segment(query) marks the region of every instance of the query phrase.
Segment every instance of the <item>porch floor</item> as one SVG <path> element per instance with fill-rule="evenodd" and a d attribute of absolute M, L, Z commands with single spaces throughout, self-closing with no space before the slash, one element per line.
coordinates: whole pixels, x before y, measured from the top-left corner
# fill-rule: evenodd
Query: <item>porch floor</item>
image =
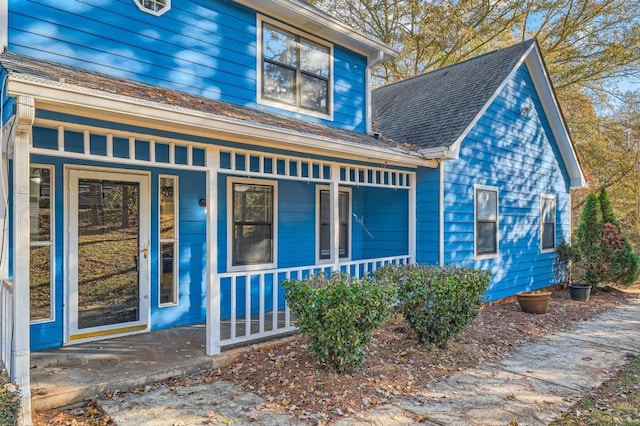
<path fill-rule="evenodd" d="M 69 346 L 50 350 L 36 351 L 31 353 L 31 379 L 32 407 L 37 410 L 66 406 L 91 398 L 107 391 L 122 390 L 143 386 L 175 376 L 192 374 L 208 369 L 226 367 L 252 346 L 247 346 L 225 351 L 220 355 L 211 357 L 205 354 L 205 324 L 173 328 Z"/>

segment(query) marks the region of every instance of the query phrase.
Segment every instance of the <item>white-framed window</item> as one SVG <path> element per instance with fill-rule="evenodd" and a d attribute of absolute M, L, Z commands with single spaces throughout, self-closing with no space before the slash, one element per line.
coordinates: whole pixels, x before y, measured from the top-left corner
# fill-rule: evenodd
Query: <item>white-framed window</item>
<path fill-rule="evenodd" d="M 54 252 L 54 213 L 55 201 L 54 170 L 53 166 L 31 165 L 30 170 L 30 314 L 30 322 L 45 322 L 54 320 L 54 264 L 55 259 Z"/>
<path fill-rule="evenodd" d="M 277 183 L 273 181 L 239 178 L 229 178 L 228 183 L 229 217 L 228 221 L 230 226 L 228 252 L 230 271 L 270 268 L 276 267 L 277 227 Z"/>
<path fill-rule="evenodd" d="M 135 4 L 137 5 L 140 10 L 151 14 L 157 16 L 159 16 L 167 12 L 171 7 L 171 0 L 134 0 Z"/>
<path fill-rule="evenodd" d="M 333 214 L 330 208 L 330 192 L 329 187 L 318 187 L 316 204 L 317 208 L 316 231 L 317 251 L 317 258 L 320 263 L 324 262 L 331 261 L 332 247 L 331 222 Z M 350 259 L 351 251 L 350 243 L 351 239 L 351 189 L 339 189 L 338 211 L 339 209 L 339 222 L 337 225 L 339 228 L 339 255 L 340 259 Z"/>
<path fill-rule="evenodd" d="M 158 293 L 159 301 L 159 306 L 172 306 L 178 304 L 178 213 L 178 177 L 169 175 L 159 175 L 159 254 L 158 258 L 159 262 L 159 289 Z"/>
<path fill-rule="evenodd" d="M 556 197 L 551 195 L 541 195 L 541 249 L 544 251 L 553 251 L 556 247 Z"/>
<path fill-rule="evenodd" d="M 480 258 L 487 257 L 495 257 L 498 253 L 498 243 L 499 239 L 498 234 L 499 217 L 498 200 L 498 189 L 494 187 L 475 185 L 475 192 L 474 214 L 475 220 L 475 256 Z"/>
<path fill-rule="evenodd" d="M 333 112 L 332 102 L 333 84 L 333 46 L 317 38 L 302 33 L 292 28 L 263 17 L 258 18 L 258 103 L 318 117 L 331 119 Z"/>

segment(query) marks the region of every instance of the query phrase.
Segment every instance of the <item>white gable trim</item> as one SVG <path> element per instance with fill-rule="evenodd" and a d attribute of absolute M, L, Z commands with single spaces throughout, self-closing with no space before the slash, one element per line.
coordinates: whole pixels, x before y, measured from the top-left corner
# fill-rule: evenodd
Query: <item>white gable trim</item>
<path fill-rule="evenodd" d="M 570 188 L 575 189 L 587 187 L 586 180 L 582 171 L 567 128 L 562 115 L 541 55 L 536 43 L 533 43 L 520 59 L 505 79 L 453 144 L 448 148 L 440 148 L 418 151 L 427 158 L 436 158 L 440 154 L 442 159 L 457 159 L 462 142 L 477 123 L 483 117 L 487 110 L 506 85 L 513 77 L 522 64 L 526 64 L 532 78 L 537 93 L 540 98 L 544 111 L 550 124 L 551 129 L 570 177 Z"/>
<path fill-rule="evenodd" d="M 154 129 L 180 132 L 187 134 L 209 137 L 224 138 L 230 141 L 255 144 L 300 152 L 322 154 L 350 159 L 373 162 L 385 161 L 388 165 L 437 167 L 437 161 L 424 158 L 421 154 L 392 148 L 363 145 L 339 139 L 302 133 L 287 129 L 240 121 L 196 110 L 129 97 L 19 74 L 11 74 L 8 79 L 8 96 L 30 96 L 34 98 L 38 108 L 44 108 L 54 111 L 114 121 L 125 124 L 153 126 Z"/>
<path fill-rule="evenodd" d="M 288 0 L 233 0 L 238 3 L 299 28 L 313 34 L 320 34 L 327 40 L 349 48 L 371 59 L 383 53 L 385 61 L 398 57 L 398 52 L 380 41 L 362 34 L 336 19 L 322 12 L 318 9 L 302 1 Z"/>
<path fill-rule="evenodd" d="M 526 55 L 526 64 L 529 70 L 547 118 L 570 177 L 570 187 L 573 189 L 585 188 L 587 184 L 579 162 L 572 142 L 558 103 L 549 77 L 541 55 L 535 44 L 535 55 Z"/>

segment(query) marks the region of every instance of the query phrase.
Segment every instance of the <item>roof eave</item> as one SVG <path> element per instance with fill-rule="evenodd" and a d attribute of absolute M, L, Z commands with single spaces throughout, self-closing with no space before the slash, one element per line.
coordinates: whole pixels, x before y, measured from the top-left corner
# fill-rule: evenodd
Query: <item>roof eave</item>
<path fill-rule="evenodd" d="M 10 74 L 7 83 L 7 92 L 9 96 L 29 96 L 34 98 L 37 106 L 65 113 L 87 115 L 92 111 L 99 113 L 94 115 L 105 120 L 118 118 L 120 123 L 153 125 L 160 130 L 176 131 L 208 137 L 225 138 L 231 141 L 245 143 L 262 143 L 266 145 L 305 152 L 323 153 L 339 157 L 356 157 L 364 161 L 379 162 L 383 160 L 387 163 L 402 166 L 424 166 L 435 167 L 436 162 L 424 158 L 418 153 L 391 148 L 364 145 L 344 140 L 263 125 L 255 122 L 241 122 L 201 111 L 104 92 L 63 83 L 56 83 L 31 77 L 26 79 L 19 74 Z"/>
<path fill-rule="evenodd" d="M 360 33 L 349 26 L 311 6 L 300 1 L 284 0 L 233 0 L 236 2 L 257 11 L 278 19 L 314 34 L 320 34 L 327 39 L 349 48 L 371 59 L 378 58 L 382 54 L 383 62 L 398 57 L 398 52 L 380 41 Z"/>

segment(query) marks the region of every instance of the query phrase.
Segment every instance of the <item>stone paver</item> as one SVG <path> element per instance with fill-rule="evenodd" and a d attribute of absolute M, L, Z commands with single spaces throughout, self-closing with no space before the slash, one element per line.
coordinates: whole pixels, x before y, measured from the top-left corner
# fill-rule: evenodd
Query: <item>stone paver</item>
<path fill-rule="evenodd" d="M 532 425 L 546 425 L 557 418 L 587 391 L 608 379 L 628 358 L 630 354 L 640 354 L 640 300 L 605 313 L 568 331 L 560 332 L 523 347 L 501 361 L 487 362 L 473 369 L 464 370 L 441 382 L 436 383 L 416 397 L 397 399 L 386 405 L 339 420 L 333 424 L 340 426 L 365 425 L 405 425 L 416 424 L 449 425 L 505 425 L 516 419 L 519 426 Z M 100 405 L 121 426 L 135 425 L 146 426 L 217 424 L 215 423 L 274 425 L 298 424 L 298 420 L 287 414 L 258 409 L 264 401 L 228 382 L 217 382 L 212 384 L 180 388 L 160 387 L 142 395 L 128 395 L 120 401 L 101 400 Z"/>

